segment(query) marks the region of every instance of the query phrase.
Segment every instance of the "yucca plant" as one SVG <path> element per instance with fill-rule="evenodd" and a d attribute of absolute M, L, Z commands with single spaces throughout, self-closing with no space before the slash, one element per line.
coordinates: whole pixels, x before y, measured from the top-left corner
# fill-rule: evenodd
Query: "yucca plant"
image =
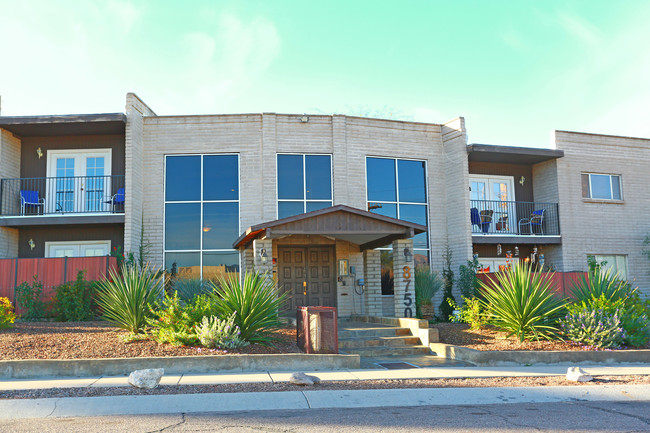
<path fill-rule="evenodd" d="M 196 296 L 210 293 L 211 288 L 207 280 L 202 280 L 198 278 L 179 278 L 174 280 L 171 286 L 171 292 L 176 291 L 180 299 L 185 302 L 191 302 Z"/>
<path fill-rule="evenodd" d="M 605 270 L 598 268 L 581 275 L 579 280 L 573 285 L 571 290 L 573 298 L 577 301 L 587 301 L 593 298 L 600 298 L 601 296 L 608 300 L 615 301 L 628 298 L 633 293 L 628 282 L 620 279 L 618 273 L 613 273 L 611 269 Z"/>
<path fill-rule="evenodd" d="M 146 325 L 146 319 L 151 316 L 149 305 L 159 299 L 163 288 L 163 274 L 157 270 L 151 270 L 147 264 L 143 268 L 123 264 L 120 268 L 119 272 L 112 269 L 109 270 L 109 277 L 98 282 L 97 303 L 101 309 L 103 318 L 121 328 L 135 334 L 143 330 Z"/>
<path fill-rule="evenodd" d="M 552 291 L 552 274 L 544 274 L 537 272 L 533 272 L 530 265 L 516 265 L 503 271 L 496 273 L 496 280 L 489 279 L 487 283 L 481 281 L 481 286 L 483 290 L 481 302 L 489 315 L 488 323 L 500 330 L 507 333 L 507 338 L 514 335 L 522 342 L 529 339 L 552 339 L 558 336 L 558 320 L 565 314 L 565 301 L 554 297 Z"/>
<path fill-rule="evenodd" d="M 223 318 L 228 317 L 235 313 L 235 323 L 240 329 L 242 339 L 251 343 L 269 345 L 274 341 L 273 332 L 283 325 L 278 316 L 279 307 L 286 301 L 286 294 L 278 294 L 276 283 L 268 275 L 257 273 L 246 273 L 242 278 L 237 274 L 232 273 L 225 277 L 219 276 L 216 282 L 210 282 L 214 289 L 214 296 L 219 297 L 215 309 L 218 316 Z"/>

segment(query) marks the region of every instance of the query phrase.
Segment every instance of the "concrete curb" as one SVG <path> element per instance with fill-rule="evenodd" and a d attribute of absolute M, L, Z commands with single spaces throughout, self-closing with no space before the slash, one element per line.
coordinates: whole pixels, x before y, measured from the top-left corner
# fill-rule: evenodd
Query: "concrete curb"
<path fill-rule="evenodd" d="M 428 346 L 437 356 L 471 363 L 478 366 L 520 365 L 559 364 L 574 364 L 587 365 L 624 363 L 628 364 L 639 363 L 647 364 L 650 360 L 650 350 L 598 351 L 481 351 L 460 346 L 456 346 L 442 343 L 432 343 Z"/>
<path fill-rule="evenodd" d="M 360 355 L 308 354 L 288 354 L 250 355 L 239 355 L 133 358 L 88 359 L 64 360 L 20 360 L 0 361 L 0 378 L 9 378 L 20 379 L 44 377 L 118 376 L 127 374 L 134 370 L 149 368 L 164 368 L 166 374 L 189 374 L 223 372 L 229 371 L 238 372 L 256 371 L 337 370 L 360 369 Z"/>

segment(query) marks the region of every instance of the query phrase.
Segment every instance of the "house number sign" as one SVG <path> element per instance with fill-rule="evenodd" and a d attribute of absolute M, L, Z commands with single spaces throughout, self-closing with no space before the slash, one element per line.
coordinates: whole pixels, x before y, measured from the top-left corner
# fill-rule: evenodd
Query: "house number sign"
<path fill-rule="evenodd" d="M 409 291 L 409 287 L 411 283 L 411 268 L 408 266 L 403 266 L 403 281 L 406 283 L 404 297 L 404 317 L 411 318 L 413 317 L 413 312 L 411 307 L 413 303 L 413 299 Z"/>

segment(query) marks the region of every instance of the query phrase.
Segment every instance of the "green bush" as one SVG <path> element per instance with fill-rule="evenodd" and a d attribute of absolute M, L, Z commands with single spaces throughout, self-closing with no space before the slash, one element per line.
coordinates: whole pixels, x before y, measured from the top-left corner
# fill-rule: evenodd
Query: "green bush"
<path fill-rule="evenodd" d="M 528 339 L 552 339 L 557 337 L 558 331 L 558 321 L 565 313 L 565 302 L 554 297 L 551 290 L 552 282 L 552 274 L 533 273 L 530 266 L 516 264 L 508 269 L 495 273 L 496 281 L 490 279 L 487 283 L 481 282 L 484 298 L 480 301 L 489 313 L 489 323 L 509 336 L 516 335 L 521 342 Z"/>
<path fill-rule="evenodd" d="M 450 305 L 451 302 L 455 303 L 456 301 L 452 293 L 454 284 L 454 274 L 451 269 L 452 253 L 451 249 L 447 246 L 446 252 L 443 256 L 445 263 L 442 273 L 444 289 L 443 299 L 439 307 L 439 313 L 438 319 L 441 321 L 447 322 L 452 314 L 453 310 Z"/>
<path fill-rule="evenodd" d="M 243 347 L 249 344 L 240 337 L 241 333 L 239 327 L 234 324 L 236 313 L 234 313 L 225 320 L 221 320 L 214 316 L 208 317 L 203 317 L 202 322 L 196 328 L 196 333 L 202 345 L 209 348 L 220 348 L 231 349 Z"/>
<path fill-rule="evenodd" d="M 177 292 L 179 297 L 182 301 L 189 302 L 193 300 L 197 296 L 210 293 L 211 289 L 208 281 L 197 278 L 178 278 L 173 280 L 170 290 Z"/>
<path fill-rule="evenodd" d="M 45 305 L 41 298 L 43 287 L 42 283 L 38 280 L 38 276 L 34 275 L 32 284 L 24 282 L 15 288 L 16 307 L 22 310 L 21 318 L 25 320 L 35 320 L 42 319 L 46 316 Z"/>
<path fill-rule="evenodd" d="M 94 283 L 85 280 L 85 271 L 78 271 L 76 280 L 56 287 L 53 302 L 53 313 L 56 320 L 63 321 L 83 321 L 93 319 L 96 315 L 94 309 L 94 299 L 96 287 Z"/>
<path fill-rule="evenodd" d="M 594 309 L 571 306 L 569 312 L 561 322 L 561 330 L 568 340 L 588 346 L 602 349 L 607 348 L 619 348 L 625 339 L 625 332 L 622 326 L 618 310 L 611 312 L 601 309 Z"/>
<path fill-rule="evenodd" d="M 279 295 L 276 284 L 268 275 L 256 273 L 246 273 L 241 280 L 238 274 L 230 274 L 226 276 L 219 276 L 216 283 L 211 282 L 215 292 L 211 296 L 220 298 L 216 305 L 216 317 L 229 317 L 236 312 L 235 323 L 240 329 L 242 339 L 251 343 L 256 343 L 268 345 L 274 341 L 272 333 L 282 326 L 282 322 L 278 318 L 279 307 L 286 301 L 286 293 Z"/>
<path fill-rule="evenodd" d="M 124 264 L 116 271 L 110 268 L 108 277 L 98 283 L 97 304 L 101 308 L 103 317 L 117 326 L 132 333 L 138 333 L 143 330 L 146 325 L 146 319 L 151 316 L 149 305 L 154 303 L 161 296 L 163 285 L 163 276 L 161 272 L 150 270 L 147 264 L 142 269 Z"/>
<path fill-rule="evenodd" d="M 0 297 L 0 329 L 4 329 L 12 327 L 16 317 L 13 306 L 8 298 L 4 297 Z"/>
<path fill-rule="evenodd" d="M 466 298 L 471 298 L 477 295 L 480 285 L 476 274 L 480 266 L 477 258 L 470 261 L 467 261 L 467 265 L 461 265 L 459 268 L 459 275 L 457 283 L 462 296 Z"/>
<path fill-rule="evenodd" d="M 469 324 L 471 330 L 477 330 L 482 328 L 488 323 L 489 313 L 487 312 L 479 299 L 475 297 L 469 298 L 462 296 L 463 304 L 461 308 L 454 302 L 450 300 L 451 309 L 459 311 L 457 315 L 452 314 L 449 318 L 450 321 L 458 323 L 465 323 Z"/>

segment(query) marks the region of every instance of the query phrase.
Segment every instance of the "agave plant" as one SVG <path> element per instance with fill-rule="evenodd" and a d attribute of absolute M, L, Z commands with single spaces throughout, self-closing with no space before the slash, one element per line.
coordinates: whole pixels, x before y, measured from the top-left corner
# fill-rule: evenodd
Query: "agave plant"
<path fill-rule="evenodd" d="M 496 280 L 490 280 L 486 283 L 481 281 L 483 290 L 481 302 L 489 314 L 488 323 L 511 336 L 515 335 L 522 342 L 529 339 L 550 339 L 557 338 L 558 332 L 558 321 L 565 313 L 565 301 L 555 298 L 552 292 L 552 274 L 545 274 L 532 271 L 529 265 L 515 265 L 509 269 L 496 273 Z"/>
<path fill-rule="evenodd" d="M 582 274 L 579 281 L 574 284 L 571 291 L 573 298 L 577 301 L 587 301 L 593 298 L 598 298 L 602 297 L 615 302 L 621 299 L 626 299 L 633 293 L 628 282 L 620 279 L 618 273 L 613 273 L 612 270 L 595 269 L 589 271 L 586 275 Z"/>
<path fill-rule="evenodd" d="M 264 274 L 256 273 L 246 273 L 241 280 L 238 274 L 230 274 L 225 277 L 219 276 L 216 282 L 210 282 L 214 289 L 214 296 L 219 297 L 215 309 L 219 317 L 229 317 L 235 313 L 235 323 L 240 329 L 242 339 L 251 343 L 257 343 L 265 345 L 271 344 L 274 339 L 272 333 L 283 325 L 279 319 L 278 312 L 280 307 L 286 300 L 286 294 L 278 295 L 277 286 L 273 280 Z"/>
<path fill-rule="evenodd" d="M 147 264 L 142 268 L 123 264 L 120 268 L 119 272 L 112 269 L 109 270 L 109 278 L 98 282 L 97 303 L 101 309 L 103 318 L 113 323 L 118 327 L 135 334 L 143 330 L 146 325 L 146 320 L 151 314 L 149 306 L 159 299 L 163 289 L 163 274 L 158 270 L 151 270 Z"/>

